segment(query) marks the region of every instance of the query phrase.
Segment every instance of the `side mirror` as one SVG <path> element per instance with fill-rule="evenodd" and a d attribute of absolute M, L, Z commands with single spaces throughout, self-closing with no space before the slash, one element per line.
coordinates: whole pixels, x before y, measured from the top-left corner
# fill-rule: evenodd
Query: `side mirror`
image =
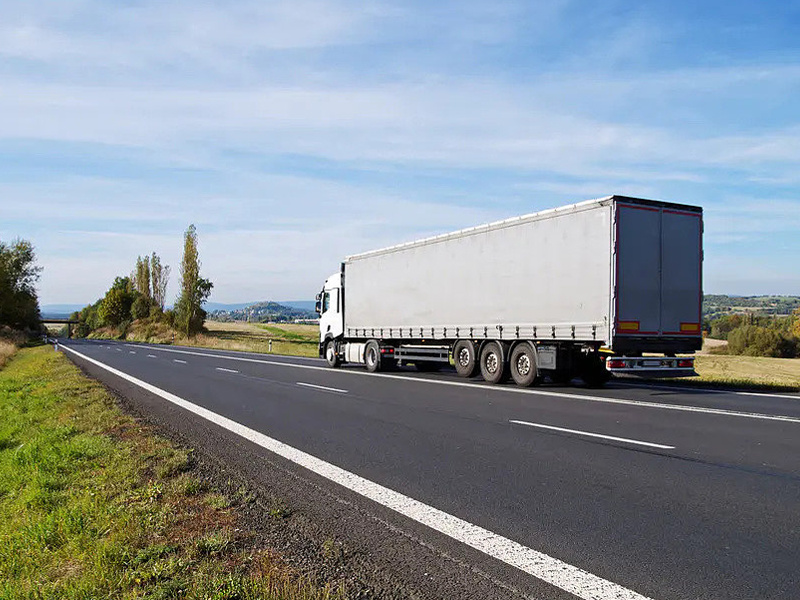
<path fill-rule="evenodd" d="M 319 315 L 321 314 L 321 302 L 322 294 L 318 293 L 316 296 L 315 312 Z"/>

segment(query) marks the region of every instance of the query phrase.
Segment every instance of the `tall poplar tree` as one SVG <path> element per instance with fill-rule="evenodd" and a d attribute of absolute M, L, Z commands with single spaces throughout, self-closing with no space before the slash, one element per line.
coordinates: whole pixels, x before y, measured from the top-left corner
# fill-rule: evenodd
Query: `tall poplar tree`
<path fill-rule="evenodd" d="M 176 322 L 180 330 L 190 337 L 202 330 L 207 315 L 202 306 L 210 295 L 213 284 L 200 276 L 200 264 L 197 245 L 197 235 L 195 226 L 191 224 L 184 234 L 184 252 L 180 270 L 181 274 L 181 290 L 175 306 Z"/>
<path fill-rule="evenodd" d="M 162 265 L 160 257 L 153 251 L 150 261 L 150 273 L 152 292 L 152 302 L 162 310 L 164 309 L 166 292 L 167 287 L 171 270 L 170 265 Z"/>

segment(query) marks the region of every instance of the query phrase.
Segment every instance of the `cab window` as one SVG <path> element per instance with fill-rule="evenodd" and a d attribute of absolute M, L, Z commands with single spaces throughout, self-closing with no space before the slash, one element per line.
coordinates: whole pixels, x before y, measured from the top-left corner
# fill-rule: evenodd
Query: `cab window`
<path fill-rule="evenodd" d="M 323 295 L 322 312 L 324 313 L 328 311 L 330 306 L 330 292 L 325 291 L 324 296 Z"/>

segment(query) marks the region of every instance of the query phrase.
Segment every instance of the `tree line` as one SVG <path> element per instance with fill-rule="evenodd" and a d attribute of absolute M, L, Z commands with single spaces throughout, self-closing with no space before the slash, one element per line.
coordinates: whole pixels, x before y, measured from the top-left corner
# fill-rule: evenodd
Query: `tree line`
<path fill-rule="evenodd" d="M 800 357 L 800 308 L 788 316 L 780 317 L 752 314 L 732 314 L 713 319 L 705 324 L 708 337 L 728 341 L 726 353 L 741 355 L 792 358 Z"/>
<path fill-rule="evenodd" d="M 78 321 L 75 333 L 79 337 L 86 337 L 92 332 L 103 327 L 115 328 L 118 335 L 124 336 L 133 321 L 148 320 L 153 323 L 162 322 L 188 337 L 192 337 L 203 330 L 206 314 L 202 306 L 210 295 L 213 285 L 210 281 L 201 277 L 197 233 L 194 225 L 190 225 L 184 234 L 183 256 L 180 268 L 180 291 L 172 310 L 165 307 L 166 293 L 172 268 L 164 263 L 156 253 L 137 257 L 133 272 L 128 276 L 117 276 L 103 298 L 73 314 L 70 319 Z"/>

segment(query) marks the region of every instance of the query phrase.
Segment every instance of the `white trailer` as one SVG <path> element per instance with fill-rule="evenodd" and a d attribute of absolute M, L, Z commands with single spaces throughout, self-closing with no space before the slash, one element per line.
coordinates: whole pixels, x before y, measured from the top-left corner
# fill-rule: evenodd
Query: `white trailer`
<path fill-rule="evenodd" d="M 333 368 L 344 362 L 365 364 L 371 372 L 411 363 L 421 370 L 432 370 L 452 362 L 460 375 L 470 377 L 480 372 L 485 380 L 498 383 L 510 375 L 521 386 L 533 385 L 545 378 L 565 383 L 578 375 L 592 385 L 603 383 L 611 372 L 667 376 L 694 375 L 693 358 L 675 356 L 699 350 L 702 344 L 701 319 L 702 287 L 702 211 L 700 207 L 619 196 L 611 196 L 496 222 L 345 258 L 340 271 L 329 278 L 317 298 L 320 317 L 320 353 Z"/>

